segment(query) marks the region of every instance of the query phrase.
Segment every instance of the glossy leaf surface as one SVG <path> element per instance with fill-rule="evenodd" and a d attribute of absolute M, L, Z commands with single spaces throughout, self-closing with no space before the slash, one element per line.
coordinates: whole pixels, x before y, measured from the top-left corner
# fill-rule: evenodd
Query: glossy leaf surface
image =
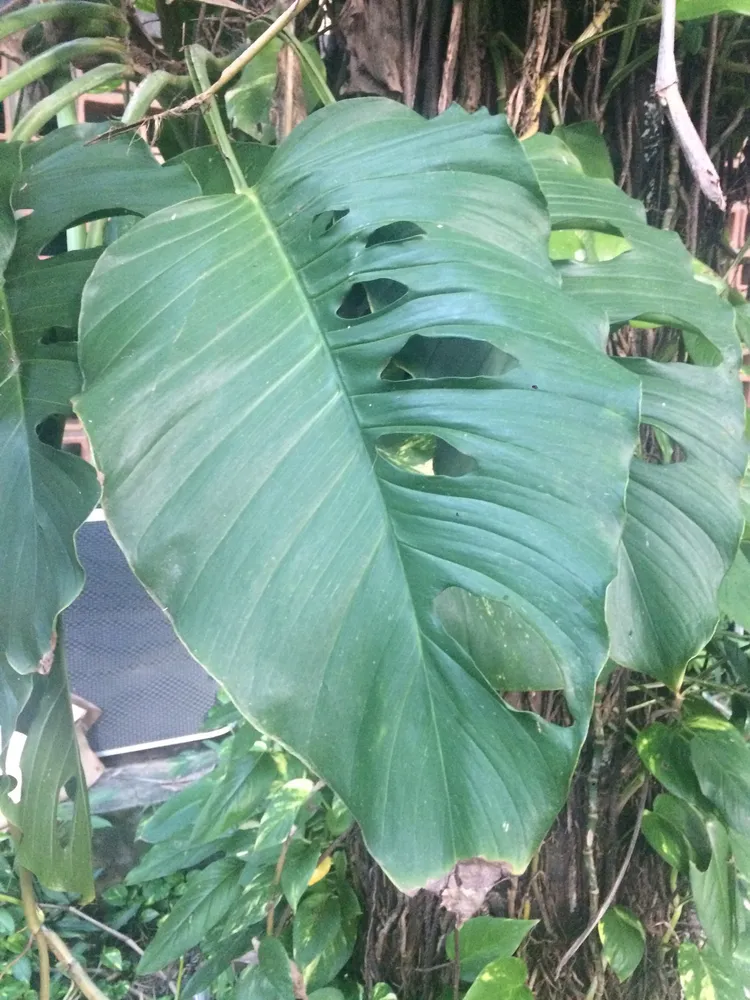
<path fill-rule="evenodd" d="M 707 824 L 712 848 L 711 862 L 704 872 L 690 864 L 690 883 L 697 914 L 708 941 L 715 951 L 724 958 L 730 958 L 735 946 L 737 937 L 736 890 L 733 868 L 730 864 L 731 852 L 729 838 L 726 830 L 720 822 L 713 820 Z"/>
<path fill-rule="evenodd" d="M 105 477 L 106 516 L 137 573 L 170 615 L 180 636 L 256 726 L 288 745 L 339 793 L 361 824 L 368 846 L 400 886 L 417 886 L 448 871 L 459 859 L 482 856 L 522 870 L 561 805 L 588 721 L 594 684 L 608 649 L 602 602 L 615 566 L 628 464 L 636 438 L 638 381 L 606 357 L 600 316 L 563 293 L 547 257 L 548 223 L 533 173 L 503 120 L 454 108 L 431 123 L 388 101 L 345 101 L 315 114 L 277 151 L 254 191 L 188 202 L 142 222 L 104 253 L 87 286 L 80 334 L 87 389 L 77 404 Z M 451 587 L 493 600 L 544 643 L 574 722 L 563 728 L 507 706 L 470 654 L 443 629 L 436 598 Z M 384 375 L 389 363 L 416 335 L 439 346 L 463 344 L 469 364 L 476 347 L 500 359 L 488 376 L 468 371 L 460 351 L 449 373 L 395 381 Z M 466 459 L 461 474 L 428 475 L 396 466 L 381 452 L 383 436 L 431 434 Z"/>
<path fill-rule="evenodd" d="M 459 943 L 460 973 L 463 980 L 473 981 L 489 963 L 498 959 L 511 957 L 524 939 L 539 921 L 478 916 L 467 920 L 459 929 Z M 451 934 L 446 939 L 446 954 L 449 961 L 453 961 L 455 957 L 455 942 Z"/>
<path fill-rule="evenodd" d="M 602 956 L 605 964 L 612 968 L 620 982 L 624 982 L 632 976 L 642 959 L 645 948 L 645 931 L 639 919 L 627 908 L 613 905 L 607 911 L 597 927 L 602 947 Z"/>
<path fill-rule="evenodd" d="M 745 991 L 734 964 L 723 959 L 709 946 L 699 949 L 692 942 L 684 942 L 679 946 L 678 957 L 679 974 L 684 1000 L 745 1000 Z"/>
<path fill-rule="evenodd" d="M 504 958 L 489 963 L 480 973 L 465 995 L 465 1000 L 533 1000 L 533 995 L 525 983 L 527 971 L 524 962 L 517 958 Z"/>
<path fill-rule="evenodd" d="M 730 826 L 742 834 L 746 834 L 750 828 L 750 748 L 742 737 L 730 723 L 695 726 L 695 734 L 690 744 L 691 758 L 703 793 L 718 809 Z"/>
<path fill-rule="evenodd" d="M 240 897 L 241 889 L 239 878 L 243 862 L 231 856 L 217 860 L 204 869 L 193 872 L 188 880 L 185 892 L 173 908 L 168 920 L 160 927 L 141 958 L 138 968 L 140 974 L 154 972 L 180 957 L 184 952 L 198 944 L 215 924 L 223 918 Z"/>

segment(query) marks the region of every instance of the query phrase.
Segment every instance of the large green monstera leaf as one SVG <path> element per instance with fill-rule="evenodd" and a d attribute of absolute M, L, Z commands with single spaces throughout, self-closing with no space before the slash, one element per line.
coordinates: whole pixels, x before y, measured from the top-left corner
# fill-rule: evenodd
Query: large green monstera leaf
<path fill-rule="evenodd" d="M 33 145 L 3 144 L 0 150 L 0 480 L 2 484 L 0 590 L 0 752 L 4 747 L 35 687 L 38 706 L 21 760 L 23 780 L 20 804 L 3 795 L 2 808 L 23 832 L 18 859 L 52 887 L 88 894 L 92 891 L 85 784 L 80 768 L 56 623 L 59 612 L 77 596 L 84 577 L 75 555 L 74 534 L 98 499 L 99 488 L 94 468 L 60 448 L 63 420 L 72 413 L 70 399 L 81 388 L 75 341 L 81 292 L 100 250 L 67 251 L 42 260 L 50 243 L 73 224 L 89 218 L 126 213 L 141 216 L 200 191 L 186 166 L 160 168 L 144 144 L 130 139 L 90 144 L 100 126 L 63 128 Z M 75 803 L 69 830 L 59 828 L 56 801 L 64 786 Z M 0 793 L 11 791 L 5 778 Z"/>
<path fill-rule="evenodd" d="M 612 641 L 611 657 L 620 664 L 649 673 L 677 688 L 687 663 L 711 637 L 719 617 L 718 589 L 736 553 L 743 524 L 739 506 L 739 486 L 747 456 L 743 439 L 745 406 L 738 376 L 740 345 L 734 326 L 734 311 L 714 287 L 695 275 L 690 256 L 676 234 L 647 226 L 643 207 L 607 180 L 586 175 L 579 160 L 559 138 L 539 135 L 525 145 L 549 205 L 553 228 L 559 231 L 616 234 L 623 252 L 600 254 L 600 259 L 572 260 L 559 265 L 564 290 L 578 301 L 606 312 L 613 331 L 634 320 L 679 329 L 691 359 L 668 362 L 636 357 L 612 360 L 641 379 L 643 424 L 660 432 L 673 461 L 649 462 L 637 454 L 632 461 L 627 496 L 627 516 L 618 574 L 608 597 L 608 619 Z"/>
<path fill-rule="evenodd" d="M 84 291 L 79 339 L 86 389 L 76 403 L 104 477 L 104 505 L 110 525 L 136 571 L 196 658 L 222 682 L 250 721 L 295 751 L 338 792 L 359 820 L 370 850 L 401 887 L 416 887 L 445 874 L 460 860 L 481 857 L 517 872 L 524 867 L 559 809 L 587 726 L 596 678 L 607 656 L 604 595 L 616 569 L 628 467 L 637 438 L 639 381 L 607 358 L 604 318 L 565 294 L 547 256 L 549 222 L 533 172 L 504 119 L 453 109 L 430 123 L 392 101 L 362 98 L 315 113 L 282 145 L 254 190 L 196 199 L 145 219 L 103 254 Z M 500 684 L 442 624 L 441 599 L 455 593 L 475 595 L 506 611 L 517 627 L 503 639 L 509 659 L 528 645 L 553 664 L 573 722 L 559 726 L 506 704 Z M 453 475 L 398 462 L 396 444 L 423 436 L 455 458 Z M 403 377 L 426 343 L 455 357 L 450 371 Z M 474 375 L 477 349 L 489 359 L 484 375 Z"/>
<path fill-rule="evenodd" d="M 4 369 L 0 400 L 4 418 L 0 432 L 0 479 L 3 483 L 4 557 L 0 566 L 0 591 L 10 597 L 0 602 L 0 657 L 19 675 L 34 672 L 51 652 L 55 617 L 79 592 L 83 576 L 73 549 L 73 534 L 98 499 L 98 487 L 92 467 L 54 446 L 43 422 L 70 413 L 70 398 L 80 388 L 75 342 L 81 291 L 100 250 L 73 251 L 39 259 L 48 244 L 73 223 L 99 215 L 128 213 L 142 216 L 175 200 L 188 198 L 200 190 L 185 167 L 161 169 L 142 142 L 127 139 L 86 145 L 101 130 L 94 125 L 61 129 L 34 145 L 5 144 L 3 151 L 17 162 L 17 176 L 4 178 L 6 201 L 19 216 L 13 236 L 15 245 L 4 267 L 5 291 Z"/>

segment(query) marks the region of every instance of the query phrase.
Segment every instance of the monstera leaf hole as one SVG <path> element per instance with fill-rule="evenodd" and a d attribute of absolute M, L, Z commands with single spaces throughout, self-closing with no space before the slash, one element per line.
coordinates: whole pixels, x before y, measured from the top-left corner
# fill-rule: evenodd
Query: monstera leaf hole
<path fill-rule="evenodd" d="M 700 333 L 685 326 L 671 325 L 666 317 L 639 316 L 634 318 L 627 324 L 617 326 L 610 334 L 608 349 L 611 354 L 622 357 L 647 357 L 659 363 L 683 362 L 706 368 L 715 368 L 723 362 L 721 352 Z"/>
<path fill-rule="evenodd" d="M 66 252 L 66 233 L 68 229 L 99 220 L 117 217 L 129 217 L 135 220 L 140 220 L 144 216 L 123 210 L 113 209 L 108 209 L 104 211 L 95 211 L 79 217 L 70 223 L 66 223 L 64 227 L 58 230 L 53 237 L 49 239 L 38 252 L 40 257 L 45 258 L 53 257 Z"/>
<path fill-rule="evenodd" d="M 399 221 L 382 226 L 373 231 L 367 239 L 365 245 L 368 248 L 379 245 L 403 242 L 407 240 L 426 235 L 425 230 L 417 224 L 406 221 Z"/>
<path fill-rule="evenodd" d="M 608 262 L 632 250 L 632 245 L 619 230 L 612 227 L 611 231 L 596 231 L 589 229 L 553 229 L 549 238 L 548 250 L 551 261 L 572 261 L 583 264 L 598 264 Z"/>
<path fill-rule="evenodd" d="M 376 443 L 377 453 L 398 468 L 423 475 L 442 475 L 458 477 L 475 472 L 478 467 L 477 461 L 434 434 L 389 434 L 380 436 Z"/>
<path fill-rule="evenodd" d="M 408 287 L 401 282 L 387 278 L 381 278 L 363 282 L 355 282 L 345 295 L 337 311 L 337 315 L 343 319 L 356 319 L 375 314 L 401 300 L 409 291 Z"/>
<path fill-rule="evenodd" d="M 650 464 L 667 465 L 684 462 L 687 457 L 685 450 L 669 434 L 659 427 L 646 423 L 642 423 L 639 428 L 640 442 L 639 453 L 636 457 Z"/>
<path fill-rule="evenodd" d="M 37 343 L 41 346 L 64 343 L 74 343 L 77 339 L 75 331 L 71 329 L 63 327 L 52 327 L 47 330 L 38 338 Z"/>
<path fill-rule="evenodd" d="M 343 209 L 339 210 L 331 210 L 316 214 L 312 220 L 310 228 L 310 235 L 312 239 L 317 239 L 328 233 L 339 222 L 349 214 L 349 209 Z"/>
<path fill-rule="evenodd" d="M 510 594 L 504 602 L 478 596 L 462 588 L 453 586 L 445 589 L 434 599 L 433 609 L 444 630 L 472 660 L 490 686 L 514 709 L 521 709 L 543 715 L 547 720 L 566 728 L 574 723 L 562 690 L 565 686 L 564 673 L 548 642 L 510 602 Z"/>
<path fill-rule="evenodd" d="M 56 448 L 60 447 L 66 416 L 65 414 L 52 414 L 37 423 L 34 429 L 37 436 L 41 443 Z"/>
<path fill-rule="evenodd" d="M 425 337 L 418 334 L 410 337 L 402 349 L 390 360 L 381 373 L 381 378 L 386 381 L 401 381 L 412 378 L 436 379 L 447 378 L 476 379 L 481 376 L 497 377 L 506 373 L 520 364 L 516 358 L 497 347 L 483 340 L 476 340 L 463 337 Z"/>

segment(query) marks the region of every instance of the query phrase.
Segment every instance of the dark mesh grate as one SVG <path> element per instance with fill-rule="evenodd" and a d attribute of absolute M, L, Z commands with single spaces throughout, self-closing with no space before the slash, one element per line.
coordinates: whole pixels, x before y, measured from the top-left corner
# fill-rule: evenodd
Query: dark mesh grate
<path fill-rule="evenodd" d="M 217 685 L 190 656 L 173 633 L 170 623 L 138 582 L 103 521 L 86 522 L 77 536 L 78 555 L 87 575 L 84 591 L 64 615 L 66 656 L 72 691 L 102 708 L 102 716 L 87 734 L 93 749 L 100 752 L 141 743 L 192 735 L 200 730 L 205 713 L 213 703 Z"/>

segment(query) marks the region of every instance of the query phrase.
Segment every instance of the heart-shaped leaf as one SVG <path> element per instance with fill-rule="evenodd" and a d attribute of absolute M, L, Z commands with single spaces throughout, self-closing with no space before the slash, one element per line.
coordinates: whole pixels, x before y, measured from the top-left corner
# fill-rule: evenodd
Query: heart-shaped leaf
<path fill-rule="evenodd" d="M 224 685 L 252 722 L 290 747 L 335 789 L 359 821 L 370 849 L 400 886 L 413 887 L 445 874 L 463 857 L 497 860 L 498 872 L 523 869 L 562 803 L 589 719 L 594 685 L 608 648 L 602 603 L 615 566 L 627 469 L 636 439 L 638 381 L 607 357 L 600 316 L 563 293 L 547 256 L 548 224 L 542 197 L 521 148 L 502 119 L 453 109 L 431 123 L 391 101 L 367 99 L 340 103 L 312 115 L 276 152 L 255 190 L 197 199 L 143 221 L 104 253 L 87 286 L 80 331 L 86 388 L 77 405 L 104 473 L 106 514 L 135 571 L 167 611 L 190 650 Z M 574 722 L 568 727 L 510 708 L 474 659 L 442 626 L 439 597 L 457 589 L 494 601 L 544 641 Z M 462 464 L 459 474 L 429 474 L 391 462 L 393 441 L 428 434 Z M 413 343 L 453 349 L 452 369 L 441 375 L 402 378 Z M 476 375 L 476 352 L 493 359 L 489 374 Z"/>

